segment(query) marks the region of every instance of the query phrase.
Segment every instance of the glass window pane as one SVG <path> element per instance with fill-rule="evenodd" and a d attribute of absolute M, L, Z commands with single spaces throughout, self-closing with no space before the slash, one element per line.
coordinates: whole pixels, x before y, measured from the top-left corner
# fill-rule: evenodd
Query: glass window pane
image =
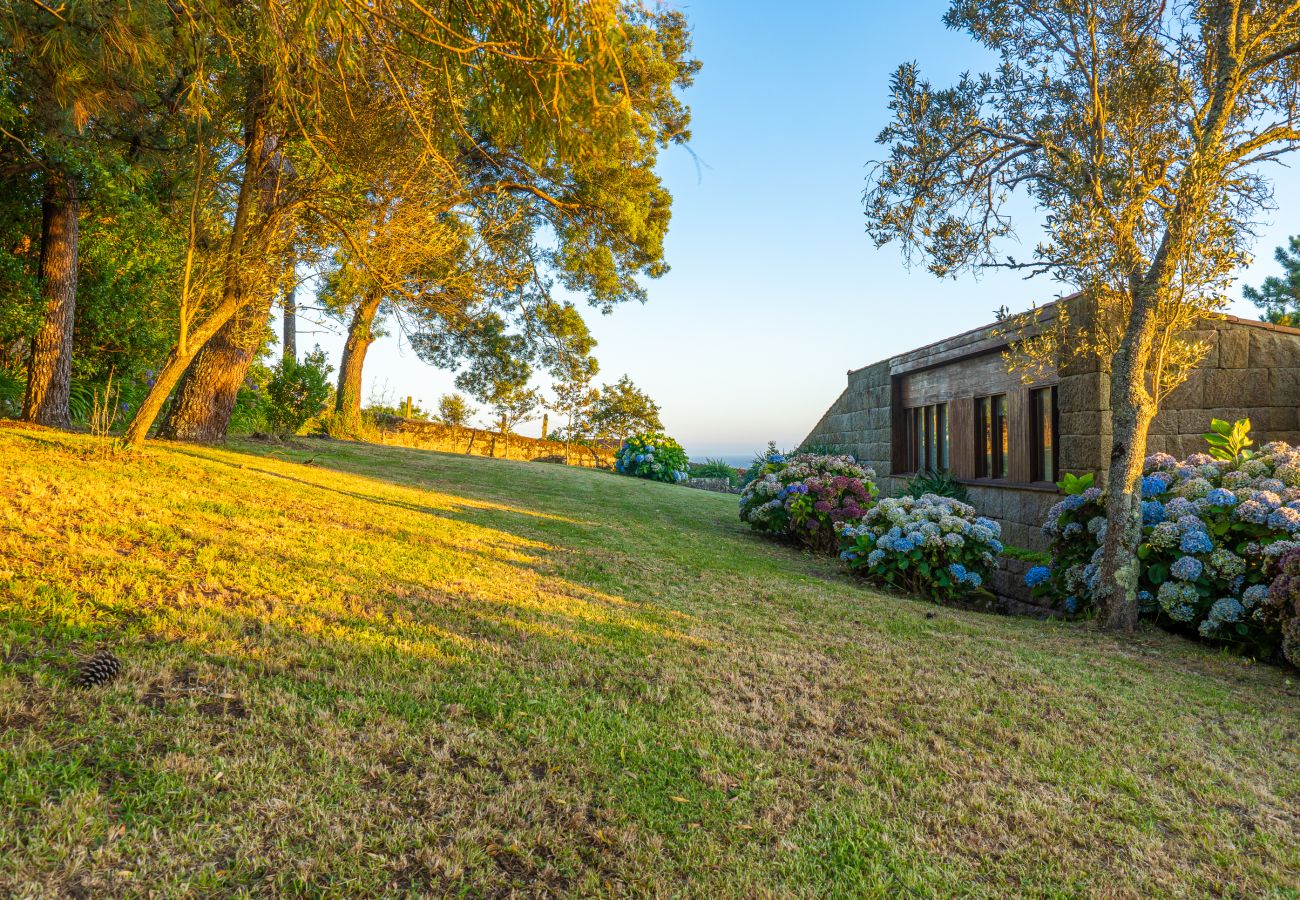
<path fill-rule="evenodd" d="M 993 478 L 1004 478 L 1007 473 L 1007 460 L 1009 449 L 1009 433 L 1006 408 L 1006 395 L 998 395 L 992 398 L 994 427 L 994 441 Z"/>
<path fill-rule="evenodd" d="M 948 470 L 949 447 L 947 413 L 947 404 L 939 404 L 936 408 L 936 418 L 937 467 L 941 470 Z"/>

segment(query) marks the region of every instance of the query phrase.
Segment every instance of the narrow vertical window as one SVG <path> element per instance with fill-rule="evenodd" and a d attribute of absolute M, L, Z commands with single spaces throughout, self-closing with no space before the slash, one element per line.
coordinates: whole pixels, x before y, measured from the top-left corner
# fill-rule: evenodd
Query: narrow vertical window
<path fill-rule="evenodd" d="M 935 414 L 936 426 L 935 430 L 936 438 L 936 469 L 943 471 L 948 471 L 949 455 L 949 446 L 947 408 L 947 404 L 938 404 L 935 408 Z"/>
<path fill-rule="evenodd" d="M 976 473 L 979 478 L 999 479 L 1007 477 L 1007 461 L 1009 437 L 1006 395 L 975 398 L 975 419 Z"/>
<path fill-rule="evenodd" d="M 1032 405 L 1034 449 L 1033 477 L 1035 481 L 1053 482 L 1057 480 L 1059 467 L 1058 414 L 1055 386 L 1033 391 L 1031 397 Z"/>
<path fill-rule="evenodd" d="M 1009 427 L 1007 413 L 1007 399 L 1005 395 L 997 395 L 992 398 L 994 442 L 994 468 L 992 477 L 1001 479 L 1007 477 L 1007 462 L 1009 450 Z"/>

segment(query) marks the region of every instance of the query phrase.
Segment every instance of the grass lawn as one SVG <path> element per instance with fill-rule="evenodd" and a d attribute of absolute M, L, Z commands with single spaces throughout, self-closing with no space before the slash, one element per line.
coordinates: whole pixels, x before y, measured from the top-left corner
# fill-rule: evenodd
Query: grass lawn
<path fill-rule="evenodd" d="M 22 896 L 643 894 L 708 896 L 1206 894 L 1295 896 L 1300 889 L 1300 678 L 1148 630 L 1130 642 L 1101 635 L 1085 624 L 1044 623 L 955 611 L 870 591 L 840 575 L 835 565 L 753 537 L 737 521 L 734 498 L 574 469 L 324 441 L 203 448 L 158 444 L 135 456 L 106 455 L 91 437 L 0 426 L 0 896 Z M 77 656 L 108 645 L 127 665 L 110 686 L 80 691 L 71 684 Z"/>

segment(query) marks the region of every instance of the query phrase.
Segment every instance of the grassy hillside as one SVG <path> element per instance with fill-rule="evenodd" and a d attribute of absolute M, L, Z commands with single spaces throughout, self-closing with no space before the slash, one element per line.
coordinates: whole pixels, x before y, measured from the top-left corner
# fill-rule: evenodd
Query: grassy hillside
<path fill-rule="evenodd" d="M 715 896 L 874 893 L 1277 893 L 1300 890 L 1300 688 L 1294 673 L 1246 663 L 1149 630 L 1128 643 L 1073 626 L 964 613 L 871 592 L 839 576 L 834 565 L 751 537 L 735 518 L 735 498 L 560 467 L 327 442 L 203 449 L 159 444 L 136 456 L 104 456 L 90 438 L 6 426 L 0 441 L 0 895 L 252 894 L 633 893 Z M 110 687 L 77 691 L 69 681 L 77 655 L 110 645 L 128 666 Z"/>

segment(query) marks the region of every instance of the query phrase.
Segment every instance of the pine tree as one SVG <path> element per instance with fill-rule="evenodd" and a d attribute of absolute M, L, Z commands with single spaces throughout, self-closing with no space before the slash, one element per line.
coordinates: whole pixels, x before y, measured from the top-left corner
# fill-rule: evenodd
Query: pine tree
<path fill-rule="evenodd" d="M 1300 327 L 1300 235 L 1289 237 L 1288 247 L 1276 247 L 1275 258 L 1283 270 L 1282 276 L 1268 276 L 1259 288 L 1245 286 L 1243 290 L 1244 297 L 1263 310 L 1262 319 L 1273 324 L 1295 327 Z"/>

